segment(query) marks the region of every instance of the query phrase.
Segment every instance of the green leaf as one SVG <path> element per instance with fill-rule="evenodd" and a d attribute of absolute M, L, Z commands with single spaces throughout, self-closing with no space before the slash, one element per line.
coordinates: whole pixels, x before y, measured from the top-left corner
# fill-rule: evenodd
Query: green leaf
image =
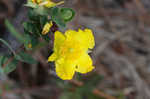
<path fill-rule="evenodd" d="M 8 62 L 8 60 L 10 57 L 7 57 L 7 56 L 0 56 L 0 73 L 2 73 L 2 74 L 7 74 L 15 70 L 18 62 L 17 60 L 13 59 L 12 61 Z M 4 67 L 2 67 L 5 63 L 6 65 Z M 8 63 L 7 62 L 8 62 Z"/>
<path fill-rule="evenodd" d="M 16 31 L 16 30 L 12 24 L 7 20 L 5 20 L 5 24 L 8 29 L 12 35 L 16 37 L 21 43 L 25 43 L 26 41 L 26 39 L 22 36 L 24 35 L 22 35 Z"/>
<path fill-rule="evenodd" d="M 0 67 L 2 68 L 3 63 L 4 65 L 5 59 L 7 57 L 3 56 L 0 56 Z"/>
<path fill-rule="evenodd" d="M 39 7 L 38 8 L 33 10 L 33 11 L 39 15 L 45 15 L 45 8 L 41 6 Z"/>
<path fill-rule="evenodd" d="M 75 11 L 73 9 L 69 8 L 61 8 L 53 7 L 55 8 L 51 8 L 51 17 L 52 19 L 59 27 L 64 28 L 65 28 L 67 22 L 71 21 L 75 15 Z"/>
<path fill-rule="evenodd" d="M 4 56 L 0 56 L 0 74 L 4 73 L 3 72 L 3 68 L 2 67 L 4 63 L 4 59 L 5 57 Z"/>
<path fill-rule="evenodd" d="M 36 23 L 34 24 L 30 22 L 27 22 L 23 23 L 23 24 L 25 31 L 24 31 L 26 35 L 27 33 L 28 37 L 30 33 L 31 36 L 26 38 L 28 38 L 27 41 L 29 41 L 24 44 L 27 46 L 28 46 L 29 42 L 32 43 L 34 44 L 32 45 L 36 45 L 36 42 L 38 42 L 38 37 L 42 37 L 45 41 L 49 42 L 50 40 L 50 38 L 47 33 L 47 35 L 42 35 L 40 31 L 42 31 L 42 30 L 41 26 L 42 28 L 48 21 L 47 17 L 43 16 L 41 16 L 40 19 L 40 23 Z"/>
<path fill-rule="evenodd" d="M 61 8 L 60 10 L 60 14 L 62 18 L 65 22 L 71 21 L 75 15 L 75 11 L 73 9 L 69 8 Z"/>
<path fill-rule="evenodd" d="M 44 27 L 45 24 L 51 20 L 48 20 L 47 16 L 40 16 L 40 21 L 41 27 Z"/>
<path fill-rule="evenodd" d="M 23 25 L 24 29 L 29 32 L 32 33 L 36 31 L 34 31 L 34 27 L 33 23 L 29 22 L 24 22 Z"/>
<path fill-rule="evenodd" d="M 36 37 L 40 37 L 41 35 L 41 31 L 40 33 L 41 30 L 40 23 L 24 22 L 23 24 L 24 28 L 24 32 L 25 34 L 29 34 Z"/>
<path fill-rule="evenodd" d="M 66 23 L 65 22 L 61 17 L 59 12 L 59 8 L 55 7 L 53 8 L 51 8 L 51 17 L 52 19 L 59 27 L 64 28 L 66 27 Z"/>
<path fill-rule="evenodd" d="M 32 56 L 24 52 L 20 52 L 20 54 L 19 52 L 17 56 L 15 56 L 15 60 L 16 59 L 23 62 L 31 64 L 36 64 L 38 62 L 36 60 L 32 58 Z"/>
<path fill-rule="evenodd" d="M 12 61 L 6 65 L 3 69 L 3 71 L 5 74 L 9 74 L 11 72 L 15 70 L 18 62 L 17 60 L 14 60 Z"/>
<path fill-rule="evenodd" d="M 40 17 L 37 13 L 34 13 L 36 12 L 32 9 L 29 9 L 28 14 L 27 14 L 30 20 L 31 21 L 38 22 Z"/>
<path fill-rule="evenodd" d="M 38 5 L 31 2 L 29 2 L 23 6 L 34 8 L 38 8 Z"/>
<path fill-rule="evenodd" d="M 37 8 L 32 10 L 37 14 L 43 16 L 44 15 L 48 16 L 50 12 L 50 8 L 46 8 L 42 6 L 40 6 Z"/>

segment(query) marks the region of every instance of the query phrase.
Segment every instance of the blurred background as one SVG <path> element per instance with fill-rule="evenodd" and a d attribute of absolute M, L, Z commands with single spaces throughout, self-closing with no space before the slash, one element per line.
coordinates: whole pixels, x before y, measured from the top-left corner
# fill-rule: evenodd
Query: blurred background
<path fill-rule="evenodd" d="M 53 46 L 52 43 L 43 48 L 42 48 L 35 52 L 32 52 L 35 59 L 39 61 L 39 63 L 35 65 L 31 65 L 24 63 L 18 63 L 16 70 L 12 72 L 8 75 L 0 75 L 0 99 L 150 99 L 150 33 L 150 12 L 150 0 L 65 0 L 63 7 L 68 7 L 72 8 L 76 11 L 76 15 L 74 20 L 67 25 L 67 29 L 89 28 L 93 30 L 95 37 L 96 46 L 95 47 L 91 54 L 95 68 L 95 70 L 85 75 L 83 75 L 76 73 L 74 79 L 70 81 L 63 81 L 56 76 L 54 69 L 54 63 L 47 63 L 47 57 L 51 54 L 51 50 Z M 27 8 L 23 6 L 26 2 L 26 0 L 0 0 L 0 38 L 2 38 L 9 42 L 9 43 L 15 51 L 21 46 L 16 39 L 9 33 L 5 26 L 4 21 L 5 19 L 9 19 L 16 29 L 21 33 L 23 32 L 22 22 L 27 21 Z M 5 46 L 0 43 L 0 54 L 10 53 Z"/>

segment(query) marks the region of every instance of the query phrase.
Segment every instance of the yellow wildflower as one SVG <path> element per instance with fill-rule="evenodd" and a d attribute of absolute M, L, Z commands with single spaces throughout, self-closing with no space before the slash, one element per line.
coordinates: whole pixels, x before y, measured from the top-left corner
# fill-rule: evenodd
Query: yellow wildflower
<path fill-rule="evenodd" d="M 92 49 L 95 45 L 94 37 L 91 30 L 90 29 L 80 30 L 79 28 L 79 31 L 69 30 L 66 31 L 65 34 L 62 33 L 58 31 L 55 32 L 54 45 L 54 52 L 48 59 L 48 61 L 55 61 L 56 69 L 56 73 L 60 78 L 64 80 L 68 80 L 72 79 L 75 72 L 85 73 L 89 72 L 94 69 L 94 67 L 92 61 L 92 60 L 88 54 L 88 49 Z"/>
<path fill-rule="evenodd" d="M 59 1 L 61 2 L 56 3 L 51 0 L 32 0 L 32 2 L 39 5 L 40 6 L 44 6 L 48 8 L 54 7 L 58 5 L 60 5 L 64 3 L 64 1 Z"/>
<path fill-rule="evenodd" d="M 48 33 L 53 25 L 53 24 L 51 20 L 48 24 L 48 21 L 44 26 L 43 31 L 42 29 L 42 34 L 45 35 Z"/>

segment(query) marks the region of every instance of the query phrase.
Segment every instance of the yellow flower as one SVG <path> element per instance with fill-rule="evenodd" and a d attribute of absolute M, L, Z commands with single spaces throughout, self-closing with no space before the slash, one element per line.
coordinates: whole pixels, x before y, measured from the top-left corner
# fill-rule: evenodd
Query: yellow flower
<path fill-rule="evenodd" d="M 55 32 L 54 45 L 54 52 L 48 59 L 48 61 L 55 61 L 56 69 L 56 73 L 60 78 L 64 80 L 68 80 L 72 79 L 75 72 L 85 73 L 89 72 L 94 69 L 94 67 L 92 61 L 92 60 L 88 54 L 88 49 L 92 49 L 95 45 L 94 37 L 92 32 L 90 29 L 80 30 L 79 28 L 79 31 L 69 30 L 66 31 L 65 34 L 62 33 L 58 31 Z"/>
<path fill-rule="evenodd" d="M 39 5 L 40 6 L 44 6 L 48 8 L 54 7 L 58 5 L 60 5 L 64 3 L 64 1 L 59 1 L 61 2 L 56 3 L 50 0 L 32 0 L 32 2 Z"/>
<path fill-rule="evenodd" d="M 45 35 L 48 33 L 53 25 L 53 24 L 51 20 L 48 24 L 48 21 L 44 26 L 43 31 L 42 29 L 42 34 Z"/>

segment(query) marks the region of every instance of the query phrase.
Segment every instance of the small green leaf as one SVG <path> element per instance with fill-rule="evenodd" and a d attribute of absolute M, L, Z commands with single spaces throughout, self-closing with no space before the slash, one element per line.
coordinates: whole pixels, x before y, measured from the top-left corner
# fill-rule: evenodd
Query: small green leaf
<path fill-rule="evenodd" d="M 29 2 L 23 6 L 34 8 L 38 8 L 38 5 L 31 2 Z"/>
<path fill-rule="evenodd" d="M 25 62 L 31 64 L 36 64 L 38 62 L 36 60 L 32 58 L 32 56 L 24 52 L 19 52 L 21 53 L 17 53 L 19 54 L 15 56 L 15 60 L 16 59 L 20 61 Z"/>
<path fill-rule="evenodd" d="M 32 9 L 31 8 L 28 12 L 28 14 L 27 14 L 30 20 L 31 21 L 38 22 L 40 17 L 40 16 L 36 14 L 38 13 L 34 13 L 36 12 Z"/>
<path fill-rule="evenodd" d="M 46 8 L 42 6 L 39 6 L 39 7 L 33 10 L 36 14 L 44 16 L 42 15 L 47 15 L 45 16 L 49 15 L 50 11 L 50 8 Z"/>
<path fill-rule="evenodd" d="M 7 57 L 3 56 L 0 56 L 0 67 L 2 68 L 3 63 L 4 65 L 5 59 Z"/>
<path fill-rule="evenodd" d="M 30 22 L 27 22 L 23 23 L 24 27 L 24 31 L 27 36 L 24 36 L 28 39 L 27 40 L 25 44 L 25 46 L 28 46 L 29 43 L 32 43 L 32 45 L 38 45 L 36 44 L 38 41 L 38 37 L 42 37 L 45 41 L 49 42 L 50 41 L 50 37 L 47 35 L 42 35 L 40 31 L 42 31 L 41 27 L 43 27 L 46 23 L 47 21 L 48 23 L 48 19 L 44 16 L 41 16 L 40 21 L 40 23 L 35 24 L 37 23 L 34 24 Z"/>
<path fill-rule="evenodd" d="M 4 63 L 4 59 L 5 57 L 4 56 L 0 56 L 0 74 L 3 74 L 3 68 L 2 67 Z"/>
<path fill-rule="evenodd" d="M 65 22 L 71 21 L 75 15 L 75 11 L 73 9 L 69 8 L 61 8 L 60 10 L 60 14 L 62 18 Z"/>
<path fill-rule="evenodd" d="M 45 15 L 45 8 L 41 6 L 39 7 L 38 8 L 33 10 L 33 11 L 39 15 Z"/>
<path fill-rule="evenodd" d="M 29 34 L 33 36 L 40 37 L 41 35 L 41 34 L 40 30 L 41 32 L 40 23 L 34 23 L 28 22 L 24 22 L 23 24 L 24 28 L 24 32 L 25 34 Z"/>
<path fill-rule="evenodd" d="M 3 71 L 5 74 L 9 74 L 11 72 L 15 70 L 18 62 L 17 60 L 14 60 L 12 61 L 6 65 L 3 69 Z"/>
<path fill-rule="evenodd" d="M 48 20 L 47 16 L 40 16 L 40 21 L 41 27 L 45 27 L 43 26 L 48 22 L 50 21 Z"/>
<path fill-rule="evenodd" d="M 61 8 L 53 7 L 55 8 L 51 8 L 51 17 L 52 19 L 59 27 L 64 28 L 65 28 L 67 22 L 71 21 L 75 15 L 75 11 L 73 9 L 69 8 Z"/>
<path fill-rule="evenodd" d="M 24 22 L 23 25 L 24 29 L 29 32 L 32 33 L 34 32 L 33 27 L 34 29 L 34 25 L 30 22 Z"/>
<path fill-rule="evenodd" d="M 7 57 L 7 56 L 0 56 L 0 73 L 2 73 L 2 74 L 7 74 L 15 70 L 18 62 L 18 61 L 14 59 L 12 61 L 8 62 L 8 60 L 10 57 Z M 4 66 L 3 68 L 2 66 Z M 7 62 L 8 62 L 8 63 Z M 4 66 L 5 65 L 5 66 Z"/>
<path fill-rule="evenodd" d="M 66 27 L 66 23 L 64 21 L 61 17 L 59 12 L 59 8 L 55 7 L 53 8 L 51 8 L 51 17 L 52 19 L 59 27 L 64 28 Z"/>

